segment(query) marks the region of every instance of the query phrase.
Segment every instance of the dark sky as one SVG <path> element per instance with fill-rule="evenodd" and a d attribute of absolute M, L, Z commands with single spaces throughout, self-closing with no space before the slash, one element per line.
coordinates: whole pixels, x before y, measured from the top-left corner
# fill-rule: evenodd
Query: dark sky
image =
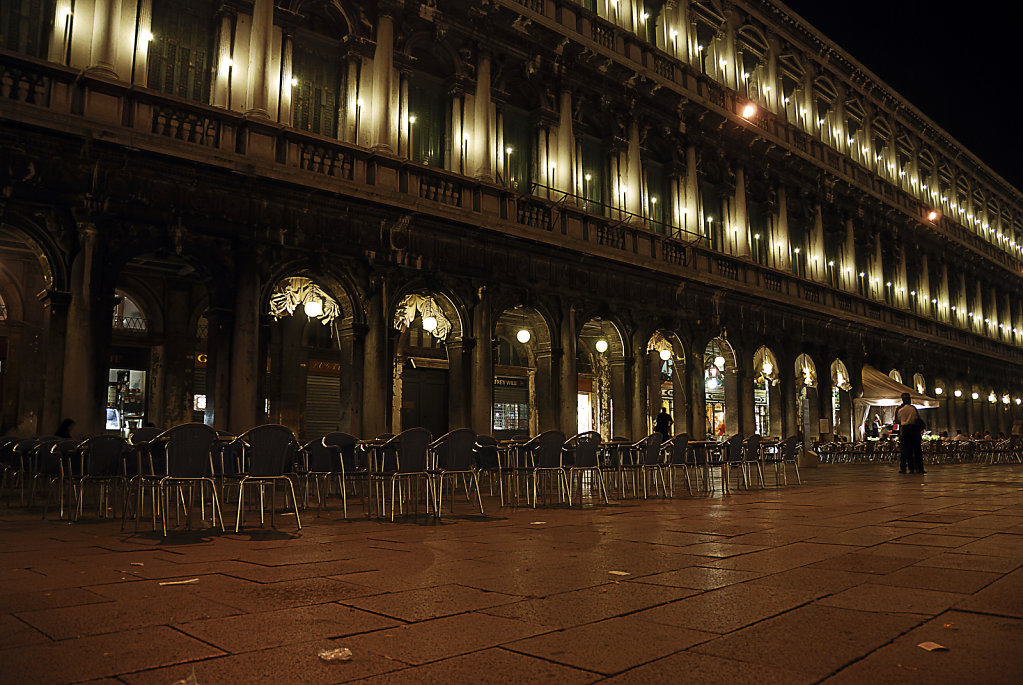
<path fill-rule="evenodd" d="M 1010 49 L 1018 45 L 1018 15 L 1009 16 L 1009 7 L 1017 7 L 1015 3 L 1002 2 L 948 3 L 928 3 L 899 0 L 860 0 L 845 3 L 832 0 L 781 0 L 875 74 L 1019 190 L 1023 188 L 1023 89 L 1017 73 L 1018 55 L 1010 55 Z"/>

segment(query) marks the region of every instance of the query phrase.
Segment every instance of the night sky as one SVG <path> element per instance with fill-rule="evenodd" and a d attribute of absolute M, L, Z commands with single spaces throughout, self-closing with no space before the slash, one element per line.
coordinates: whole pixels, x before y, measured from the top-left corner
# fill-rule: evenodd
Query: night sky
<path fill-rule="evenodd" d="M 787 5 L 889 85 L 1016 188 L 1023 189 L 1023 130 L 1020 107 L 1023 102 L 1023 88 L 1018 71 L 1018 55 L 1010 55 L 1010 50 L 1018 45 L 1018 36 L 1012 35 L 1019 15 L 1008 16 L 1013 3 L 919 3 L 902 0 L 858 0 L 852 4 L 820 0 L 782 0 Z"/>

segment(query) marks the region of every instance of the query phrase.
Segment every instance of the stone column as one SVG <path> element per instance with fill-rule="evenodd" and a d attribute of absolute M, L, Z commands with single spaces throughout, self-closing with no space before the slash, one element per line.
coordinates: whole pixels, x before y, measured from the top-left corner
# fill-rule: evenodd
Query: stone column
<path fill-rule="evenodd" d="M 473 333 L 476 343 L 473 349 L 472 384 L 470 399 L 472 410 L 470 426 L 479 434 L 491 435 L 493 428 L 493 393 L 494 383 L 493 350 L 492 341 L 494 336 L 490 303 L 488 298 L 484 298 L 473 309 Z"/>
<path fill-rule="evenodd" d="M 69 292 L 46 290 L 38 295 L 43 306 L 46 335 L 45 350 L 46 367 L 43 393 L 44 397 L 41 420 L 42 431 L 48 431 L 50 426 L 57 426 L 63 418 L 62 413 L 62 388 L 64 369 L 64 363 L 69 307 L 73 296 Z"/>
<path fill-rule="evenodd" d="M 493 140 L 491 121 L 491 64 L 490 55 L 485 52 L 481 52 L 478 59 L 474 117 L 475 145 L 474 157 L 478 163 L 474 174 L 476 178 L 488 182 L 492 182 L 494 177 L 492 160 Z"/>
<path fill-rule="evenodd" d="M 363 416 L 362 407 L 364 362 L 362 341 L 365 337 L 366 327 L 361 324 L 338 330 L 341 364 L 341 381 L 340 385 L 341 401 L 341 413 L 339 426 L 341 430 L 360 437 L 364 435 L 362 427 Z"/>
<path fill-rule="evenodd" d="M 112 308 L 106 312 L 100 311 L 107 299 L 100 294 L 102 260 L 98 231 L 93 223 L 79 223 L 78 232 L 79 248 L 72 265 L 71 278 L 71 299 L 68 311 L 61 400 L 61 416 L 76 421 L 76 434 L 89 435 L 101 433 L 105 426 L 105 406 L 106 374 L 109 367 L 109 350 L 100 348 L 100 332 L 96 328 L 105 324 L 108 330 L 105 339 L 109 340 Z"/>
<path fill-rule="evenodd" d="M 560 190 L 575 194 L 579 194 L 574 176 L 575 166 L 574 160 L 575 154 L 575 138 L 573 130 L 572 113 L 572 99 L 570 91 L 563 89 L 560 94 L 559 103 L 559 118 L 557 142 L 557 172 L 552 174 L 552 185 Z"/>
<path fill-rule="evenodd" d="M 693 351 L 690 359 L 686 365 L 687 379 L 687 387 L 689 388 L 690 420 L 689 432 L 692 439 L 697 440 L 707 439 L 706 396 L 706 390 L 704 384 L 704 353 Z"/>
<path fill-rule="evenodd" d="M 371 126 L 372 136 L 371 140 L 374 150 L 392 152 L 390 136 L 391 106 L 391 74 L 393 67 L 393 16 L 383 11 L 378 16 L 376 47 L 373 60 L 373 97 L 372 101 L 373 119 Z"/>
<path fill-rule="evenodd" d="M 214 106 L 226 108 L 230 105 L 232 39 L 234 14 L 224 9 L 219 15 L 220 24 L 217 40 L 217 70 L 213 82 L 213 94 L 212 101 Z"/>
<path fill-rule="evenodd" d="M 471 412 L 471 396 L 469 392 L 470 375 L 468 358 L 473 341 L 460 338 L 446 342 L 449 367 L 448 376 L 448 396 L 449 400 L 448 423 L 448 429 L 469 426 L 472 419 Z"/>
<path fill-rule="evenodd" d="M 796 400 L 796 384 L 794 374 L 794 358 L 788 357 L 784 359 L 779 356 L 779 363 L 781 367 L 779 372 L 780 378 L 782 414 L 783 418 L 783 434 L 787 437 L 798 433 L 798 424 Z"/>
<path fill-rule="evenodd" d="M 264 367 L 259 357 L 259 338 L 260 330 L 259 319 L 260 281 L 256 255 L 250 250 L 236 252 L 235 266 L 236 270 L 235 311 L 232 336 L 232 350 L 230 364 L 229 411 L 229 430 L 238 434 L 256 425 L 261 403 L 259 393 L 259 380 Z"/>
<path fill-rule="evenodd" d="M 576 338 L 575 313 L 570 305 L 563 312 L 560 329 L 560 341 L 561 353 L 559 361 L 559 424 L 561 429 L 567 436 L 575 434 L 578 428 L 578 373 L 576 365 Z"/>
<path fill-rule="evenodd" d="M 386 431 L 389 426 L 390 390 L 393 382 L 391 368 L 392 361 L 389 349 L 388 323 L 385 319 L 385 307 L 384 286 L 381 282 L 366 300 L 367 328 L 362 347 L 364 360 L 364 378 L 362 402 L 363 408 L 363 430 L 366 437 L 372 437 Z"/>
<path fill-rule="evenodd" d="M 92 50 L 89 71 L 95 74 L 113 78 L 119 78 L 116 72 L 117 42 L 119 37 L 121 12 L 121 0 L 96 0 L 94 4 Z"/>
<path fill-rule="evenodd" d="M 624 209 L 634 215 L 641 216 L 645 214 L 642 201 L 641 184 L 643 174 L 639 138 L 639 128 L 637 120 L 633 119 L 628 123 L 628 142 L 627 175 L 625 184 L 626 198 Z M 636 216 L 630 216 L 628 220 L 634 220 Z"/>
<path fill-rule="evenodd" d="M 233 310 L 227 307 L 209 308 L 207 315 L 208 328 L 207 341 L 206 384 L 207 403 L 203 422 L 219 430 L 228 430 L 230 394 L 230 359 L 232 344 L 231 333 L 234 327 L 234 317 Z"/>
<path fill-rule="evenodd" d="M 249 59 L 246 113 L 263 117 L 269 117 L 268 110 L 272 48 L 274 0 L 254 0 L 253 15 L 249 44 Z"/>
<path fill-rule="evenodd" d="M 726 228 L 730 235 L 734 254 L 739 256 L 750 257 L 750 240 L 748 219 L 744 170 L 742 166 L 737 166 L 735 170 L 735 191 L 733 199 L 733 209 L 732 217 L 733 225 Z"/>
<path fill-rule="evenodd" d="M 612 422 L 611 431 L 612 435 L 627 435 L 631 434 L 630 425 L 630 388 L 633 384 L 630 376 L 635 369 L 634 359 L 630 358 L 620 357 L 610 359 L 610 371 L 612 411 Z M 632 434 L 633 439 L 639 439 L 645 432 L 638 435 Z"/>
<path fill-rule="evenodd" d="M 744 437 L 754 434 L 756 430 L 754 387 L 754 380 L 757 373 L 753 366 L 753 359 L 752 354 L 740 347 L 736 352 L 738 364 L 736 369 L 737 383 L 740 399 L 739 427 L 737 432 L 741 432 Z"/>
<path fill-rule="evenodd" d="M 293 88 L 292 84 L 293 72 L 293 39 L 291 35 L 285 35 L 284 38 L 281 59 L 281 87 L 279 111 L 279 122 L 286 125 L 292 125 Z"/>

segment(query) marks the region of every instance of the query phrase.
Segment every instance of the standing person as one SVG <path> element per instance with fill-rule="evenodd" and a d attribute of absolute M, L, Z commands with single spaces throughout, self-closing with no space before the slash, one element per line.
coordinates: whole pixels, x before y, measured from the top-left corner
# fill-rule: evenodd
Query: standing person
<path fill-rule="evenodd" d="M 912 406 L 910 393 L 902 393 L 901 397 L 902 403 L 896 411 L 896 419 L 900 426 L 899 432 L 900 450 L 900 473 L 906 473 L 907 466 L 910 473 L 925 473 L 923 466 L 922 453 L 922 433 L 925 425 L 916 407 Z"/>
<path fill-rule="evenodd" d="M 867 437 L 875 439 L 875 440 L 880 438 L 881 423 L 879 417 L 875 415 L 871 422 L 868 426 L 867 433 Z"/>
<path fill-rule="evenodd" d="M 670 432 L 673 421 L 666 408 L 662 406 L 659 414 L 655 417 L 654 432 L 660 433 L 663 437 L 663 441 L 669 440 L 671 436 Z"/>

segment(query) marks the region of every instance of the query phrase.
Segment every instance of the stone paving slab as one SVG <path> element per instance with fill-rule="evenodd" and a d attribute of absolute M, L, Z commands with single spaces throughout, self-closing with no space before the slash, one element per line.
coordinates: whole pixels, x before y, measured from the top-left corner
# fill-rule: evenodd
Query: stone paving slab
<path fill-rule="evenodd" d="M 306 512 L 301 533 L 283 516 L 278 530 L 251 525 L 240 535 L 177 528 L 166 539 L 146 528 L 121 534 L 119 521 L 93 519 L 70 525 L 13 507 L 0 507 L 0 679 L 5 683 L 130 683 L 168 685 L 194 673 L 198 684 L 265 682 L 596 682 L 928 682 L 1016 683 L 1023 666 L 1023 466 L 932 466 L 925 477 L 910 480 L 883 465 L 840 465 L 806 470 L 804 485 L 674 499 L 634 499 L 583 508 L 503 508 L 488 497 L 488 518 L 475 515 L 463 500 L 439 522 L 425 516 L 395 523 L 362 519 L 357 501 L 344 521 L 335 502 L 325 512 Z M 320 649 L 351 647 L 353 661 L 330 665 L 316 657 Z M 951 651 L 927 653 L 915 646 L 926 638 L 948 645 Z M 159 583 L 195 579 L 185 586 Z"/>

